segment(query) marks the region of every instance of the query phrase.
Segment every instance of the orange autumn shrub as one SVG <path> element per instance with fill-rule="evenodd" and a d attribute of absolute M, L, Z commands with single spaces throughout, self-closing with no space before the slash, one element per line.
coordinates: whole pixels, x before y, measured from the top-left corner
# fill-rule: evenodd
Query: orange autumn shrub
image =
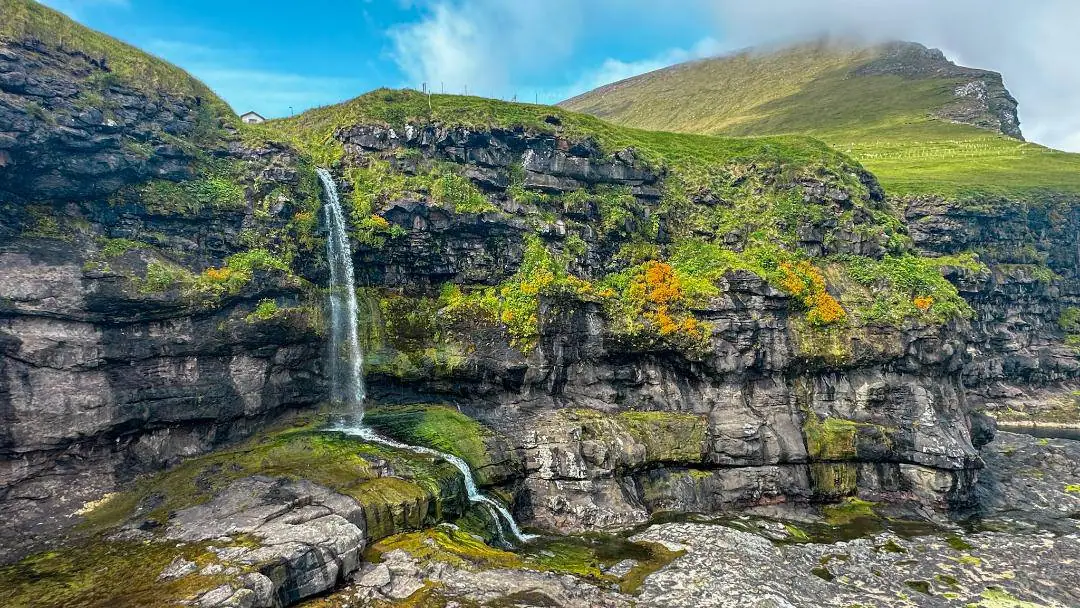
<path fill-rule="evenodd" d="M 668 264 L 654 260 L 646 263 L 643 273 L 639 274 L 631 285 L 629 293 L 630 297 L 636 301 L 652 304 L 658 306 L 666 306 L 678 301 L 682 298 L 682 289 L 681 284 L 672 267 Z"/>
<path fill-rule="evenodd" d="M 934 302 L 933 298 L 928 296 L 922 296 L 914 298 L 913 303 L 916 308 L 922 312 L 926 312 L 933 306 Z"/>
<path fill-rule="evenodd" d="M 212 282 L 219 283 L 228 281 L 233 276 L 233 270 L 227 268 L 209 268 L 204 272 L 204 276 Z"/>
<path fill-rule="evenodd" d="M 700 341 L 706 338 L 707 328 L 692 315 L 685 310 L 685 293 L 681 280 L 669 264 L 653 260 L 646 263 L 631 280 L 626 293 L 629 300 L 639 315 L 647 321 L 662 337 L 673 338 L 688 338 L 694 341 Z"/>
<path fill-rule="evenodd" d="M 826 283 L 821 271 L 808 261 L 804 260 L 794 263 L 781 263 L 780 268 L 782 275 L 780 282 L 781 288 L 798 299 L 807 309 L 807 318 L 813 325 L 828 325 L 842 321 L 847 317 L 847 313 L 836 299 L 827 292 Z"/>
<path fill-rule="evenodd" d="M 813 324 L 818 325 L 827 325 L 841 321 L 846 318 L 846 312 L 835 298 L 826 292 L 822 291 L 815 294 L 810 298 L 811 303 L 807 315 L 808 320 Z"/>

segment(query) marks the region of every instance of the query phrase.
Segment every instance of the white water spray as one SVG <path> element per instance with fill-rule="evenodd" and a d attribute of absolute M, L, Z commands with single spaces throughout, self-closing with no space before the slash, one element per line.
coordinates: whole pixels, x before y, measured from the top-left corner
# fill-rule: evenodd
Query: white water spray
<path fill-rule="evenodd" d="M 363 354 L 359 344 L 357 322 L 358 307 L 354 279 L 351 247 L 335 181 L 326 169 L 318 168 L 317 172 L 326 194 L 325 217 L 329 232 L 327 251 L 330 268 L 330 365 L 331 395 L 334 403 L 346 406 L 351 414 L 352 426 L 335 429 L 371 442 L 441 458 L 458 468 L 463 474 L 469 501 L 483 505 L 491 511 L 500 535 L 503 529 L 500 519 L 506 522 L 515 538 L 522 543 L 535 536 L 523 533 L 508 510 L 498 502 L 480 493 L 469 467 L 460 457 L 421 446 L 408 445 L 381 436 L 372 429 L 361 425 L 364 413 Z"/>
<path fill-rule="evenodd" d="M 355 286 L 351 248 L 344 214 L 342 210 L 335 182 L 327 169 L 318 168 L 317 173 L 326 194 L 325 219 L 329 233 L 327 241 L 327 252 L 330 269 L 330 324 L 331 328 L 329 361 L 331 382 L 331 398 L 334 403 L 344 405 L 353 416 L 356 424 L 362 422 L 365 391 L 363 380 L 363 353 L 359 344 L 357 325 L 358 307 Z"/>

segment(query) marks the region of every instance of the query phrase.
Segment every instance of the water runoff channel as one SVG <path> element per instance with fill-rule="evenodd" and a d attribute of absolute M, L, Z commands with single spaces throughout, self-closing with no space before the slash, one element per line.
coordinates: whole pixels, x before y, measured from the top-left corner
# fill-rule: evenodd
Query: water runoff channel
<path fill-rule="evenodd" d="M 350 417 L 349 422 L 335 426 L 333 430 L 388 447 L 436 457 L 454 465 L 463 475 L 469 500 L 487 509 L 495 522 L 500 535 L 505 539 L 507 527 L 517 543 L 525 543 L 535 537 L 524 533 L 505 506 L 480 492 L 469 465 L 459 457 L 422 446 L 409 445 L 380 435 L 373 429 L 363 424 L 364 406 L 366 395 L 363 375 L 364 355 L 359 342 L 358 311 L 351 246 L 337 188 L 332 176 L 326 169 L 318 168 L 317 172 L 325 194 L 324 214 L 328 232 L 327 253 L 330 270 L 329 306 L 330 312 L 330 332 L 329 367 L 332 401 L 347 406 Z"/>

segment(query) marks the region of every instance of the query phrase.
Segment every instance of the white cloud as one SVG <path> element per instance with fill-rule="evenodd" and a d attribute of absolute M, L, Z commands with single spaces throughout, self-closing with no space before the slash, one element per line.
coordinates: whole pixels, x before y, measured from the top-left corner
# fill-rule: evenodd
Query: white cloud
<path fill-rule="evenodd" d="M 389 32 L 393 45 L 392 57 L 410 80 L 410 85 L 418 88 L 424 81 L 435 91 L 443 87 L 449 92 L 461 92 L 467 88 L 470 93 L 504 97 L 521 77 L 552 67 L 569 56 L 579 31 L 581 11 L 573 0 L 518 1 L 490 0 L 440 0 L 426 5 L 422 21 L 396 27 Z"/>

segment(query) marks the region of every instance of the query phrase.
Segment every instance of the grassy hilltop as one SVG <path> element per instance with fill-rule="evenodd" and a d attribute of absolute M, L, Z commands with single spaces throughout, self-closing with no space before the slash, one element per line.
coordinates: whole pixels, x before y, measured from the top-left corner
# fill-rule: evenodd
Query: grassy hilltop
<path fill-rule="evenodd" d="M 615 123 L 656 130 L 731 136 L 799 134 L 814 136 L 859 160 L 882 180 L 887 189 L 896 194 L 931 192 L 960 197 L 973 193 L 1021 196 L 1043 190 L 1080 193 L 1080 155 L 1059 152 L 1006 135 L 994 124 L 998 117 L 971 108 L 967 117 L 958 90 L 971 82 L 984 83 L 992 107 L 1007 114 L 1013 102 L 997 74 L 956 66 L 917 45 L 899 44 L 868 48 L 821 43 L 773 51 L 754 51 L 678 65 L 603 87 L 561 103 L 568 109 L 589 113 Z"/>
<path fill-rule="evenodd" d="M 141 50 L 102 33 L 87 28 L 64 15 L 33 0 L 0 0 L 0 43 L 40 43 L 50 48 L 71 52 L 82 53 L 106 67 L 112 78 L 148 93 L 166 93 L 199 98 L 211 104 L 222 116 L 236 118 L 229 106 L 208 87 L 182 69 Z"/>

